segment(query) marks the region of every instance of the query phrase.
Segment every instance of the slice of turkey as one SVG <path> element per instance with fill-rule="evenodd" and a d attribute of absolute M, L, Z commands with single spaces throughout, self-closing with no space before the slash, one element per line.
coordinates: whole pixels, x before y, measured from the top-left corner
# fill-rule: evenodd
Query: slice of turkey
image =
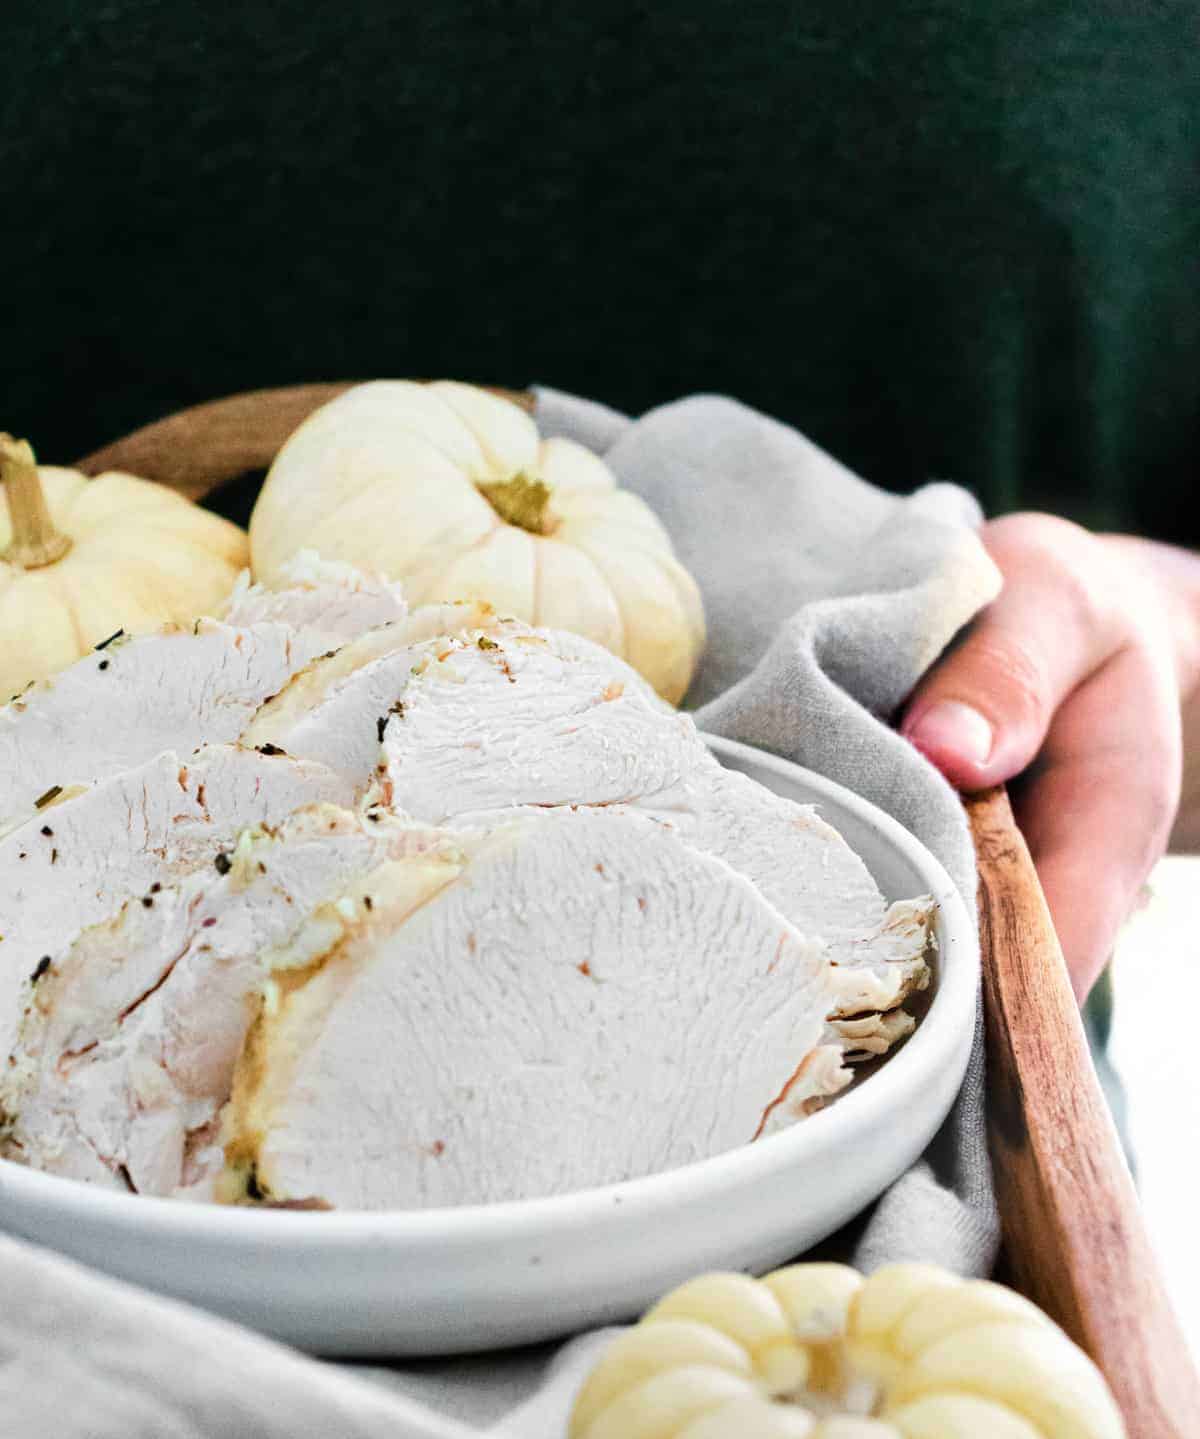
<path fill-rule="evenodd" d="M 273 835 L 244 836 L 225 875 L 210 867 L 156 893 L 150 909 L 134 899 L 111 919 L 88 930 L 36 983 L 3 1098 L 9 1129 L 6 1155 L 51 1172 L 160 1196 L 185 1191 L 202 1198 L 224 1159 L 213 1145 L 212 1121 L 229 1095 L 235 1063 L 274 953 L 317 908 L 380 863 L 413 855 L 460 854 L 457 840 L 449 843 L 433 831 L 384 818 L 376 821 L 323 804 L 294 815 Z"/>
<path fill-rule="evenodd" d="M 382 758 L 371 798 L 424 822 L 465 827 L 494 825 L 513 807 L 630 805 L 750 878 L 799 930 L 828 938 L 831 962 L 844 970 L 837 1015 L 892 1009 L 929 981 L 925 955 L 934 908 L 928 896 L 889 907 L 865 865 L 840 835 L 810 808 L 794 803 L 716 762 L 688 717 L 647 703 L 641 688 L 628 683 L 622 663 L 596 647 L 580 651 L 573 638 L 549 630 L 496 635 L 484 650 L 466 636 L 444 645 L 407 683 L 401 701 L 382 726 Z"/>
<path fill-rule="evenodd" d="M 830 1017 L 842 1018 L 895 1009 L 914 991 L 926 988 L 930 974 L 926 959 L 935 907 L 929 895 L 888 905 L 865 864 L 840 834 L 809 806 L 790 801 L 741 774 L 722 767 L 700 743 L 694 769 L 677 785 L 609 809 L 642 814 L 743 874 L 803 933 L 822 935 L 831 962 L 837 969 L 837 1001 Z M 547 813 L 542 807 L 528 805 L 505 809 L 465 811 L 444 822 L 456 829 L 492 828 L 511 819 Z M 893 1026 L 881 1032 L 900 1038 Z"/>
<path fill-rule="evenodd" d="M 807 1105 L 815 1073 L 831 1091 L 849 1080 L 837 1057 L 821 1053 L 833 973 L 819 942 L 803 938 L 748 880 L 638 815 L 564 811 L 464 839 L 461 862 L 388 864 L 361 880 L 343 902 L 318 913 L 314 938 L 301 931 L 301 967 L 282 967 L 247 1040 L 222 1128 L 228 1161 L 221 1197 L 256 1196 L 368 1209 L 484 1203 L 559 1193 L 667 1169 L 750 1142 L 800 1090 Z"/>
<path fill-rule="evenodd" d="M 651 699 L 642 680 L 610 653 L 564 632 L 523 628 L 515 633 L 467 634 L 432 643 L 418 662 L 384 731 L 378 779 L 371 797 L 432 824 L 467 811 L 521 805 L 606 804 L 632 801 L 679 783 L 706 754 L 691 720 Z"/>
<path fill-rule="evenodd" d="M 625 663 L 581 637 L 535 630 L 519 621 L 498 618 L 488 605 L 466 603 L 423 606 L 400 622 L 369 632 L 307 666 L 261 709 L 241 737 L 247 746 L 274 745 L 293 755 L 321 761 L 362 787 L 375 775 L 381 737 L 393 719 L 405 713 L 427 681 L 472 685 L 458 729 L 443 730 L 443 753 L 452 752 L 458 735 L 465 743 L 449 765 L 469 764 L 479 748 L 472 734 L 462 734 L 478 686 L 489 683 L 509 688 L 514 666 L 524 671 L 526 652 L 534 645 L 554 661 L 543 678 L 548 689 L 543 701 L 555 714 L 613 686 L 623 686 L 631 699 L 659 714 L 668 714 L 652 691 Z M 575 763 L 587 762 L 581 740 L 576 742 Z M 528 682 L 519 691 L 522 701 L 529 693 Z M 441 771 L 432 782 L 442 784 Z"/>
<path fill-rule="evenodd" d="M 379 625 L 402 620 L 408 611 L 399 586 L 305 552 L 289 563 L 269 586 L 238 583 L 223 620 L 201 619 L 191 626 L 170 626 L 154 634 L 119 638 L 55 676 L 32 686 L 0 710 L 0 822 L 23 816 L 51 786 L 93 782 L 131 768 L 168 749 L 187 755 L 203 744 L 236 741 L 262 704 L 316 657 Z"/>
<path fill-rule="evenodd" d="M 297 630 L 278 622 L 239 628 L 202 618 L 196 625 L 118 640 L 24 692 L 0 710 L 0 820 L 9 821 L 32 813 L 36 800 L 53 787 L 95 782 L 131 769 L 167 750 L 186 756 L 203 744 L 235 742 L 264 700 L 282 688 L 293 672 L 319 652 Z"/>
<path fill-rule="evenodd" d="M 264 622 L 282 622 L 305 633 L 317 653 L 336 648 L 372 628 L 402 620 L 408 612 L 401 587 L 378 576 L 363 573 L 346 563 L 322 560 L 315 551 L 300 551 L 266 582 L 251 585 L 248 570 L 242 574 L 221 618 L 228 624 L 241 627 Z"/>
<path fill-rule="evenodd" d="M 935 907 L 929 895 L 888 904 L 860 856 L 814 809 L 779 796 L 743 774 L 723 768 L 706 750 L 703 759 L 680 785 L 639 799 L 636 809 L 672 829 L 693 846 L 718 856 L 747 877 L 804 933 L 820 933 L 827 943 L 830 961 L 839 968 L 837 1017 L 893 1009 L 930 980 L 926 959 Z"/>
<path fill-rule="evenodd" d="M 438 606 L 436 616 L 417 611 L 406 620 L 372 630 L 321 656 L 295 674 L 285 687 L 262 706 L 242 735 L 242 743 L 250 747 L 275 746 L 294 756 L 314 759 L 329 766 L 363 788 L 375 773 L 382 734 L 430 642 L 430 632 L 440 637 L 442 623 L 460 617 L 446 613 L 451 606 Z M 495 619 L 488 607 L 463 607 L 462 618 Z"/>
<path fill-rule="evenodd" d="M 0 840 L 0 913 L 4 937 L 0 945 L 0 1059 L 10 1054 L 16 1025 L 34 971 L 48 959 L 51 963 L 83 929 L 113 914 L 130 895 L 151 898 L 149 891 L 213 860 L 246 827 L 277 824 L 297 808 L 320 802 L 351 803 L 354 789 L 322 764 L 267 756 L 234 746 L 208 746 L 182 761 L 172 752 L 97 784 L 68 791 Z"/>

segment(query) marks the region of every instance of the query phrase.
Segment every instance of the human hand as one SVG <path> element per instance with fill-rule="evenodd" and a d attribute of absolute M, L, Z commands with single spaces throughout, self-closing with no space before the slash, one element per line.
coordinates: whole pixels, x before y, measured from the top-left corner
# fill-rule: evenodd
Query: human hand
<path fill-rule="evenodd" d="M 906 707 L 900 731 L 958 787 L 973 791 L 1020 777 L 1012 787 L 1014 807 L 1040 876 L 1078 998 L 1082 1000 L 1107 963 L 1118 929 L 1133 907 L 1146 876 L 1166 847 L 1180 801 L 1183 744 L 1181 709 L 1200 675 L 1200 560 L 1180 550 L 1129 537 L 1094 535 L 1065 520 L 1042 514 L 1015 514 L 985 524 L 980 536 L 1005 578 L 1003 593 L 917 686 Z"/>

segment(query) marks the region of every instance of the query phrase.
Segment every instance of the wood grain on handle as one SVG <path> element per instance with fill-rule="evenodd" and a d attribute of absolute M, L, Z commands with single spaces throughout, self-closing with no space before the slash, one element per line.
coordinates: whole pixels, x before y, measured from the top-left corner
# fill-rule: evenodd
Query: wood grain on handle
<path fill-rule="evenodd" d="M 309 414 L 350 387 L 345 383 L 325 383 L 247 392 L 186 409 L 148 425 L 86 457 L 77 466 L 90 476 L 115 468 L 171 486 L 193 500 L 201 499 L 219 484 L 238 475 L 268 467 L 284 441 Z"/>
<path fill-rule="evenodd" d="M 1126 1418 L 1130 1439 L 1195 1439 L 1200 1433 L 1200 1381 L 1166 1292 L 1114 1125 L 1097 1080 L 1063 958 L 1034 867 L 1002 787 L 965 800 L 978 853 L 980 938 L 983 957 L 988 1054 L 989 1134 L 1008 1260 L 1016 1285 L 1068 1331 L 1103 1369 Z"/>
<path fill-rule="evenodd" d="M 351 387 L 351 382 L 327 382 L 242 393 L 183 410 L 144 427 L 78 461 L 78 468 L 90 476 L 115 468 L 171 486 L 193 500 L 201 500 L 222 483 L 247 472 L 267 469 L 285 440 L 314 411 Z M 530 393 L 488 386 L 494 392 L 530 411 L 534 406 Z"/>

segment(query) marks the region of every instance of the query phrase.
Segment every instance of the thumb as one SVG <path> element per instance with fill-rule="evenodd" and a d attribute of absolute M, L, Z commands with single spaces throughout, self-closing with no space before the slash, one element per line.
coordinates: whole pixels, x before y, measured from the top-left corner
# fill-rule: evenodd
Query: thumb
<path fill-rule="evenodd" d="M 899 729 L 959 788 L 973 790 L 1004 782 L 1026 768 L 1041 748 L 1055 713 L 1067 695 L 1110 656 L 1120 643 L 1101 605 L 1094 604 L 1060 552 L 1049 553 L 1041 544 L 1007 543 L 1014 526 L 991 548 L 1005 574 L 1005 589 L 956 647 L 926 675 L 909 701 Z"/>

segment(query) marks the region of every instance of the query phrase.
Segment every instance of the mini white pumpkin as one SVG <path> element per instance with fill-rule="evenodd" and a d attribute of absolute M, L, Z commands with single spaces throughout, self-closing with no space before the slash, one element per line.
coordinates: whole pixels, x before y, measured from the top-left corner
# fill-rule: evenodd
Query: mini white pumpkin
<path fill-rule="evenodd" d="M 69 665 L 117 631 L 144 632 L 170 622 L 189 622 L 221 605 L 248 559 L 247 537 L 237 526 L 196 506 L 165 486 L 114 471 L 91 479 L 72 469 L 37 466 L 29 444 L 0 434 L 0 464 L 6 505 L 0 505 L 0 701 Z"/>
<path fill-rule="evenodd" d="M 673 1291 L 607 1349 L 577 1396 L 569 1427 L 570 1439 L 1125 1439 L 1124 1425 L 1102 1375 L 1082 1351 L 1036 1307 L 1005 1287 L 985 1281 L 965 1281 L 932 1265 L 888 1265 L 865 1280 L 847 1266 L 812 1263 L 782 1268 L 759 1281 L 734 1273 L 705 1274 Z"/>
<path fill-rule="evenodd" d="M 571 630 L 601 644 L 628 661 L 669 701 L 678 702 L 688 687 L 704 643 L 703 613 L 697 585 L 675 557 L 666 531 L 642 499 L 617 487 L 614 476 L 594 453 L 565 438 L 540 439 L 532 419 L 516 405 L 483 389 L 453 382 L 376 381 L 352 388 L 310 416 L 283 445 L 262 488 L 249 528 L 255 578 L 266 579 L 300 549 L 317 549 L 324 558 L 351 562 L 401 581 L 411 605 L 448 600 L 479 600 L 535 625 Z"/>

